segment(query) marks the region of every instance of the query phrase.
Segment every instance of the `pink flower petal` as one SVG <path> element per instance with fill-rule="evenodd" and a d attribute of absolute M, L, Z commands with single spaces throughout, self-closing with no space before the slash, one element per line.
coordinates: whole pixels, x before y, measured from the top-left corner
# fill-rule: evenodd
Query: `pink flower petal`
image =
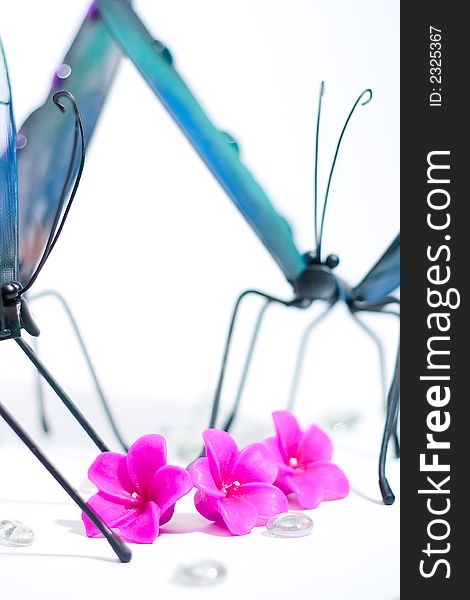
<path fill-rule="evenodd" d="M 199 489 L 204 490 L 209 494 L 218 497 L 224 497 L 225 494 L 217 488 L 211 473 L 209 466 L 208 458 L 203 457 L 198 459 L 189 466 L 188 470 L 192 478 L 194 486 Z"/>
<path fill-rule="evenodd" d="M 219 507 L 220 500 L 211 496 L 207 494 L 202 490 L 197 490 L 194 499 L 195 506 L 197 510 L 202 516 L 211 521 L 218 521 L 222 519 L 220 512 Z"/>
<path fill-rule="evenodd" d="M 160 519 L 160 526 L 164 525 L 165 524 L 171 520 L 174 514 L 175 506 L 176 505 L 171 505 L 165 512 L 161 514 Z"/>
<path fill-rule="evenodd" d="M 279 449 L 279 442 L 277 437 L 273 436 L 264 439 L 261 443 L 268 449 L 272 456 L 274 460 L 281 462 L 283 461 L 283 457 Z"/>
<path fill-rule="evenodd" d="M 275 480 L 278 472 L 278 469 L 268 449 L 262 443 L 254 443 L 247 446 L 239 453 L 232 472 L 230 476 L 230 482 L 238 481 L 240 483 L 263 482 L 272 484 Z"/>
<path fill-rule="evenodd" d="M 139 438 L 130 448 L 127 457 L 127 465 L 130 477 L 134 486 L 135 491 L 144 496 L 146 496 L 151 484 L 154 475 L 162 466 L 166 464 L 166 444 L 165 440 L 161 435 L 151 434 Z"/>
<path fill-rule="evenodd" d="M 305 509 L 316 508 L 321 501 L 326 500 L 333 500 L 345 497 L 349 492 L 349 484 L 343 472 L 335 465 L 327 461 L 320 461 L 311 464 L 306 470 L 297 470 L 294 475 L 290 478 L 292 491 L 296 494 L 297 500 L 300 506 Z"/>
<path fill-rule="evenodd" d="M 265 446 L 270 454 L 272 459 L 275 463 L 278 468 L 278 479 L 282 477 L 285 474 L 290 474 L 294 472 L 293 468 L 285 464 L 284 459 L 279 449 L 279 441 L 277 437 L 269 437 L 264 439 L 261 443 Z"/>
<path fill-rule="evenodd" d="M 237 535 L 244 535 L 250 532 L 256 524 L 258 517 L 258 512 L 256 506 L 248 500 L 240 496 L 228 496 L 223 500 L 219 500 L 219 507 L 221 515 L 227 527 L 232 534 Z"/>
<path fill-rule="evenodd" d="M 119 526 L 119 531 L 123 539 L 128 542 L 144 544 L 152 543 L 158 535 L 159 531 L 159 524 L 160 510 L 156 503 L 151 501 L 142 505 L 135 518 L 127 520 Z"/>
<path fill-rule="evenodd" d="M 119 527 L 123 523 L 129 520 L 133 520 L 138 514 L 138 508 L 131 508 L 121 503 L 114 501 L 103 496 L 99 493 L 91 497 L 87 504 L 98 514 L 108 527 L 113 528 Z M 82 513 L 82 519 L 85 527 L 86 533 L 88 537 L 95 537 L 103 535 L 92 521 L 87 517 L 85 513 Z"/>
<path fill-rule="evenodd" d="M 283 492 L 286 496 L 294 491 L 293 488 L 292 478 L 291 474 L 286 473 L 282 475 L 279 475 L 274 484 L 277 487 Z"/>
<path fill-rule="evenodd" d="M 162 515 L 181 498 L 190 492 L 193 486 L 191 477 L 187 470 L 177 466 L 163 466 L 155 473 L 148 493 L 150 497 L 158 506 Z"/>
<path fill-rule="evenodd" d="M 296 457 L 299 461 L 299 465 L 307 465 L 312 462 L 325 460 L 328 461 L 331 459 L 333 452 L 333 445 L 328 435 L 321 429 L 318 426 L 314 425 L 304 432 L 300 440 Z"/>
<path fill-rule="evenodd" d="M 272 414 L 280 446 L 280 450 L 283 456 L 284 462 L 288 464 L 290 457 L 297 457 L 298 444 L 302 436 L 302 432 L 294 415 L 288 411 L 276 411 Z"/>
<path fill-rule="evenodd" d="M 321 482 L 323 490 L 323 499 L 329 501 L 344 498 L 349 494 L 350 488 L 348 480 L 342 470 L 335 464 L 325 461 L 319 461 L 309 466 L 307 470 L 311 475 Z"/>
<path fill-rule="evenodd" d="M 97 488 L 108 496 L 130 502 L 134 502 L 131 496 L 134 490 L 130 479 L 127 467 L 126 456 L 121 454 L 110 452 L 104 452 L 95 459 L 88 472 L 88 476 L 91 482 L 95 484 Z"/>
<path fill-rule="evenodd" d="M 283 480 L 282 490 L 286 493 L 294 493 L 296 497 L 298 505 L 303 509 L 312 509 L 317 507 L 321 502 L 323 498 L 323 491 L 321 485 L 313 479 L 312 480 L 305 476 L 305 472 L 297 471 L 294 476 L 286 476 Z"/>
<path fill-rule="evenodd" d="M 234 496 L 241 496 L 256 506 L 258 513 L 258 517 L 257 524 L 265 524 L 268 519 L 273 516 L 288 510 L 288 501 L 286 496 L 281 490 L 274 486 L 266 483 L 250 483 L 240 486 Z"/>
<path fill-rule="evenodd" d="M 239 450 L 234 440 L 230 434 L 222 430 L 212 429 L 208 429 L 203 432 L 203 438 L 205 443 L 207 459 L 212 477 L 217 487 L 221 488 L 224 481 L 229 477 Z"/>

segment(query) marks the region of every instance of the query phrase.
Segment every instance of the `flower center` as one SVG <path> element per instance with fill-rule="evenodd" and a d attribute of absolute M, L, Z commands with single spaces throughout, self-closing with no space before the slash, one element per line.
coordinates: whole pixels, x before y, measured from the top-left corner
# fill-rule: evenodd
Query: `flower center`
<path fill-rule="evenodd" d="M 225 493 L 232 492 L 236 492 L 237 490 L 240 486 L 241 485 L 239 481 L 235 481 L 233 482 L 232 482 L 223 486 L 223 490 Z"/>
<path fill-rule="evenodd" d="M 298 459 L 295 457 L 291 457 L 288 462 L 289 466 L 293 468 L 297 468 L 299 464 Z"/>

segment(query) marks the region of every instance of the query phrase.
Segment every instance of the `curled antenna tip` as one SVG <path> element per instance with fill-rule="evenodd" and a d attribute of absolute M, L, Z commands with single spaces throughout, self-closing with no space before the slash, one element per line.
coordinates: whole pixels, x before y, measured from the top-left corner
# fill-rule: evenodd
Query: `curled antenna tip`
<path fill-rule="evenodd" d="M 367 104 L 372 100 L 373 94 L 371 89 L 369 88 L 368 88 L 362 92 L 359 98 L 361 98 L 367 94 L 370 96 L 360 104 L 363 105 L 363 106 Z"/>
<path fill-rule="evenodd" d="M 52 99 L 54 103 L 61 111 L 63 114 L 65 111 L 65 105 L 59 100 L 65 97 L 71 102 L 76 112 L 78 108 L 76 101 L 73 95 L 69 92 L 65 90 L 60 90 L 53 95 Z"/>
<path fill-rule="evenodd" d="M 80 182 L 85 160 L 85 140 L 83 124 L 76 100 L 70 92 L 62 90 L 55 93 L 52 98 L 54 103 L 62 113 L 65 113 L 65 106 L 60 102 L 60 98 L 65 97 L 70 101 L 73 107 L 75 119 L 75 131 L 72 152 L 69 166 L 67 174 L 57 206 L 56 212 L 43 254 L 28 282 L 21 290 L 21 295 L 23 295 L 32 287 L 55 245 L 62 231 Z M 76 169 L 76 160 L 79 143 L 81 145 L 78 169 Z M 68 201 L 66 200 L 75 170 L 77 170 Z"/>

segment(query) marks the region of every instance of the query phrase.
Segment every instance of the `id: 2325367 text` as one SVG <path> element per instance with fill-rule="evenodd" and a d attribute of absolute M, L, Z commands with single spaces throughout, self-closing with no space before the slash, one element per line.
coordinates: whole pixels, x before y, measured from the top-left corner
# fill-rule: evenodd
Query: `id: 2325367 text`
<path fill-rule="evenodd" d="M 431 26 L 430 25 L 429 32 L 429 81 L 432 86 L 429 97 L 429 105 L 432 107 L 440 107 L 442 104 L 442 61 L 442 34 L 441 29 Z"/>

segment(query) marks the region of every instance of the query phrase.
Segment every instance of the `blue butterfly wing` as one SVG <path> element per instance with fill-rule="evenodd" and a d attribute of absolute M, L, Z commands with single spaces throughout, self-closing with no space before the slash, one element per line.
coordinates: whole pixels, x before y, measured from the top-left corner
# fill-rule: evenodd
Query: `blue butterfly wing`
<path fill-rule="evenodd" d="M 12 107 L 11 94 L 6 61 L 2 45 L 0 40 L 0 285 L 17 280 L 18 262 L 18 196 L 17 187 L 18 181 L 16 151 L 16 133 Z"/>
<path fill-rule="evenodd" d="M 352 289 L 352 298 L 374 304 L 379 303 L 400 286 L 400 235 L 398 235 L 390 245 L 382 256 L 357 286 Z"/>
<path fill-rule="evenodd" d="M 75 125 L 73 111 L 65 99 L 66 113 L 62 115 L 52 101 L 53 93 L 63 89 L 69 91 L 75 98 L 82 116 L 86 143 L 89 142 L 117 69 L 121 53 L 109 34 L 97 11 L 91 8 L 54 78 L 51 90 L 45 103 L 30 115 L 19 131 L 18 140 L 19 202 L 20 224 L 19 246 L 20 252 L 20 279 L 23 284 L 28 281 L 44 250 L 58 206 L 61 193 L 70 163 Z"/>
<path fill-rule="evenodd" d="M 96 0 L 103 19 L 117 42 L 132 61 L 172 116 L 191 143 L 279 265 L 289 281 L 294 282 L 305 267 L 305 263 L 295 244 L 289 224 L 274 208 L 269 198 L 240 159 L 236 147 L 225 134 L 216 128 L 172 65 L 169 55 L 154 39 L 126 0 Z"/>

